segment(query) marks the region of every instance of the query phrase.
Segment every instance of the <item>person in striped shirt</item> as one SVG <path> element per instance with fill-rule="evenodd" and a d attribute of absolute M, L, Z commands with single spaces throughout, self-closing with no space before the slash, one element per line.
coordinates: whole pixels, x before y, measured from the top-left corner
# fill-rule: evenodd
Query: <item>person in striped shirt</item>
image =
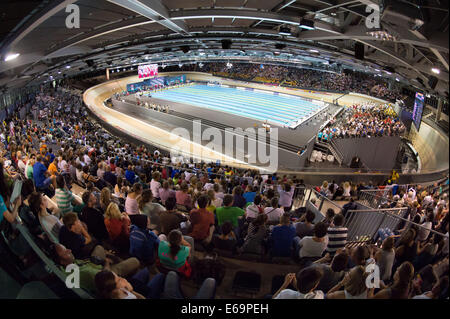
<path fill-rule="evenodd" d="M 328 229 L 328 236 L 329 242 L 328 240 L 327 252 L 331 255 L 329 256 L 334 256 L 337 250 L 345 247 L 347 241 L 347 237 L 348 229 L 345 227 L 343 227 L 345 220 L 344 216 L 341 214 L 336 214 L 334 217 L 332 222 Z"/>
<path fill-rule="evenodd" d="M 64 178 L 62 175 L 58 175 L 56 179 L 57 187 L 55 193 L 55 197 L 57 205 L 60 210 L 61 217 L 70 212 L 77 211 L 81 210 L 80 206 L 82 203 L 77 200 L 72 193 L 66 186 Z M 73 202 L 78 208 L 74 210 L 72 204 Z"/>

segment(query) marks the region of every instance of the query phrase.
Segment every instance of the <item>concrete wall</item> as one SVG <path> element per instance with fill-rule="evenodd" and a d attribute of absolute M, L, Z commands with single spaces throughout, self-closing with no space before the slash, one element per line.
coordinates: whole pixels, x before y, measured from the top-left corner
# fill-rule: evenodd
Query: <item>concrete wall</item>
<path fill-rule="evenodd" d="M 361 138 L 338 138 L 333 140 L 337 148 L 344 157 L 343 163 L 346 165 L 350 164 L 353 157 L 358 156 L 361 160 L 362 163 L 372 170 L 389 170 L 394 167 L 400 142 L 400 137 L 396 136 L 391 137 L 383 137 Z"/>

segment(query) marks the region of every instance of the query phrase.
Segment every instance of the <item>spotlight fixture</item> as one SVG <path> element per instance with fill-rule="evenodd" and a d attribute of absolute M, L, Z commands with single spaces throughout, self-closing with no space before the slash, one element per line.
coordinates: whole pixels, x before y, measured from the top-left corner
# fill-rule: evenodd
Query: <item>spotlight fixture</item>
<path fill-rule="evenodd" d="M 7 55 L 6 56 L 4 59 L 5 62 L 13 60 L 17 58 L 20 54 L 18 53 L 11 53 Z"/>
<path fill-rule="evenodd" d="M 315 49 L 309 49 L 308 51 L 312 53 L 319 53 L 319 51 Z"/>
<path fill-rule="evenodd" d="M 436 74 L 440 74 L 440 69 L 436 68 L 432 68 L 431 71 Z"/>

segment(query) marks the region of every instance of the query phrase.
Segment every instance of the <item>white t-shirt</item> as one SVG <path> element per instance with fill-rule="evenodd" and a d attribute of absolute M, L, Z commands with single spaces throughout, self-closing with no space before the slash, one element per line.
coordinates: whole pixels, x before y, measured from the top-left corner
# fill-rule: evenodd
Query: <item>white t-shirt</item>
<path fill-rule="evenodd" d="M 320 290 L 318 290 L 305 294 L 300 293 L 300 292 L 289 289 L 284 289 L 277 295 L 275 299 L 324 299 L 324 293 Z"/>
<path fill-rule="evenodd" d="M 247 218 L 257 218 L 257 217 L 259 214 L 259 209 L 257 205 L 253 204 L 250 204 L 246 209 L 246 214 Z"/>
<path fill-rule="evenodd" d="M 161 183 L 153 179 L 152 179 L 150 183 L 150 187 L 154 198 L 159 198 L 159 190 L 161 187 Z"/>
<path fill-rule="evenodd" d="M 426 222 L 422 224 L 418 232 L 417 240 L 419 241 L 423 241 L 427 239 L 430 233 L 430 231 L 432 227 L 432 222 Z"/>
<path fill-rule="evenodd" d="M 280 217 L 284 214 L 284 210 L 280 208 L 266 207 L 264 210 L 264 214 L 266 214 L 269 222 L 272 221 L 279 221 Z"/>
<path fill-rule="evenodd" d="M 299 254 L 300 258 L 305 257 L 320 257 L 326 248 L 328 244 L 328 236 L 326 236 L 324 241 L 320 242 L 316 242 L 313 238 L 312 236 L 306 236 L 301 239 L 299 245 L 300 243 L 301 248 Z"/>

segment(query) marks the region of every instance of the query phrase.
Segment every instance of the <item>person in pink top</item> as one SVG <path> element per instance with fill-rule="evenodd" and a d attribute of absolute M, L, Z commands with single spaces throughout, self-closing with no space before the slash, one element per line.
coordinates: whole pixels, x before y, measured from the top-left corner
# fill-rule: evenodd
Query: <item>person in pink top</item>
<path fill-rule="evenodd" d="M 132 192 L 129 193 L 126 198 L 125 205 L 125 210 L 127 214 L 132 215 L 139 214 L 138 201 L 138 200 L 142 193 L 142 185 L 139 183 L 135 183 L 132 187 Z"/>
<path fill-rule="evenodd" d="M 176 203 L 180 205 L 185 205 L 188 210 L 192 209 L 192 200 L 191 196 L 188 192 L 188 184 L 184 181 L 183 181 L 180 186 L 180 190 L 176 191 Z"/>
<path fill-rule="evenodd" d="M 160 200 L 164 206 L 166 201 L 169 197 L 175 197 L 175 191 L 169 187 L 169 182 L 164 180 L 162 188 L 159 189 Z"/>

